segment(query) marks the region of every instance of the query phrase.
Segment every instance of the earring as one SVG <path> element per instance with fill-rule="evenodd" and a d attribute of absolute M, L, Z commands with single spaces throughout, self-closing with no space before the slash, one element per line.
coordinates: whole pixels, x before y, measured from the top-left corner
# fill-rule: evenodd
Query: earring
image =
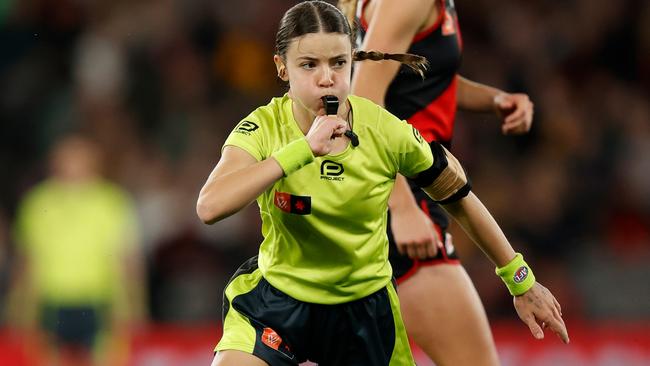
<path fill-rule="evenodd" d="M 286 74 L 286 70 L 283 66 L 278 72 L 278 76 L 280 79 L 284 79 Z"/>

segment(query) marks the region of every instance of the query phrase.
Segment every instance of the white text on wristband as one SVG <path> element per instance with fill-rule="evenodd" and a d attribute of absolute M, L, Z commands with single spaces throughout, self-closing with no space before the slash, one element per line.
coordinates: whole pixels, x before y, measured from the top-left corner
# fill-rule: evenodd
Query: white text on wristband
<path fill-rule="evenodd" d="M 535 283 L 535 277 L 529 265 L 524 261 L 523 256 L 518 252 L 513 260 L 512 260 L 506 265 L 495 270 L 496 274 L 500 276 L 503 281 L 506 285 L 510 293 L 514 296 L 518 296 L 528 291 Z"/>

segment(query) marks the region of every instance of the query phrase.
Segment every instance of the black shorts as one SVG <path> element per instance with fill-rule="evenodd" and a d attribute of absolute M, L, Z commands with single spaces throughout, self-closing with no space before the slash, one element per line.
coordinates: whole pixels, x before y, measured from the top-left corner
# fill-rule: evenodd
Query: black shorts
<path fill-rule="evenodd" d="M 102 328 L 103 324 L 103 319 L 104 307 L 90 306 L 58 306 L 47 304 L 41 307 L 41 324 L 44 330 L 53 338 L 55 343 L 59 346 L 66 347 L 77 347 L 89 349 L 94 345 L 98 335 Z"/>
<path fill-rule="evenodd" d="M 411 189 L 419 206 L 432 220 L 439 235 L 444 241 L 443 245 L 439 246 L 436 256 L 423 259 L 412 259 L 405 255 L 400 254 L 397 248 L 392 232 L 390 224 L 388 225 L 389 251 L 389 260 L 393 270 L 393 274 L 399 284 L 418 271 L 418 268 L 422 266 L 433 265 L 445 263 L 452 264 L 460 264 L 459 258 L 451 240 L 444 240 L 449 224 L 449 220 L 444 210 L 436 203 L 420 188 L 411 183 Z"/>
<path fill-rule="evenodd" d="M 297 365 L 308 360 L 323 366 L 333 366 L 414 365 L 404 327 L 399 310 L 399 304 L 393 283 L 367 297 L 343 304 L 327 305 L 302 302 L 291 297 L 270 285 L 263 277 L 257 265 L 257 257 L 253 257 L 241 266 L 227 285 L 224 294 L 224 307 L 223 336 L 214 351 L 219 351 L 235 349 L 254 355 L 271 365 Z"/>

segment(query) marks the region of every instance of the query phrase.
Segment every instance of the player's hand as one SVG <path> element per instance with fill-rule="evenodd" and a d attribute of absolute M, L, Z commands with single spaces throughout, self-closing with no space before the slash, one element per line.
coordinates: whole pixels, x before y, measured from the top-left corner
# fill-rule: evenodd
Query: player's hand
<path fill-rule="evenodd" d="M 522 93 L 511 94 L 507 93 L 501 93 L 494 97 L 494 106 L 497 114 L 502 120 L 501 130 L 503 134 L 507 135 L 527 133 L 531 129 L 533 114 L 533 104 L 527 95 Z"/>
<path fill-rule="evenodd" d="M 428 257 L 434 257 L 437 253 L 439 243 L 440 239 L 432 221 L 424 212 L 415 205 L 391 209 L 390 224 L 393 235 L 398 251 L 403 255 L 407 255 L 413 259 L 424 259 Z"/>
<path fill-rule="evenodd" d="M 332 151 L 334 142 L 336 138 L 343 136 L 348 126 L 347 122 L 336 116 L 317 116 L 314 120 L 311 127 L 306 136 L 306 137 L 311 149 L 315 156 L 320 156 L 329 154 Z"/>
<path fill-rule="evenodd" d="M 549 290 L 540 284 L 536 282 L 531 289 L 519 296 L 515 296 L 513 302 L 518 315 L 523 322 L 527 324 L 531 332 L 536 339 L 543 339 L 544 335 L 543 328 L 549 328 L 565 343 L 569 343 L 569 338 L 565 323 L 562 318 L 561 310 L 561 306 Z"/>

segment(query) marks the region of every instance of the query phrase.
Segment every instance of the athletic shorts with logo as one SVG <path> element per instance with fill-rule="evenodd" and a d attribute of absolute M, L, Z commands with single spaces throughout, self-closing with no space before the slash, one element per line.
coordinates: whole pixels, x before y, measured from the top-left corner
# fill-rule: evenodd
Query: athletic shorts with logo
<path fill-rule="evenodd" d="M 389 260 L 393 270 L 393 275 L 399 284 L 404 281 L 417 272 L 418 269 L 423 266 L 442 264 L 460 264 L 459 258 L 450 238 L 446 235 L 449 223 L 449 220 L 444 210 L 432 200 L 418 187 L 411 183 L 411 189 L 418 205 L 431 219 L 440 238 L 443 238 L 443 242 L 438 246 L 438 250 L 435 256 L 422 259 L 412 259 L 406 255 L 402 255 L 397 248 L 390 225 L 388 225 L 389 251 Z"/>
<path fill-rule="evenodd" d="M 224 333 L 215 351 L 238 350 L 257 356 L 272 366 L 287 365 L 297 365 L 308 360 L 323 366 L 347 366 L 414 365 L 406 334 L 399 310 L 399 303 L 394 284 L 390 283 L 384 288 L 359 300 L 333 305 L 314 304 L 296 300 L 270 285 L 263 277 L 257 265 L 257 257 L 253 257 L 241 266 L 227 285 L 224 294 Z"/>

